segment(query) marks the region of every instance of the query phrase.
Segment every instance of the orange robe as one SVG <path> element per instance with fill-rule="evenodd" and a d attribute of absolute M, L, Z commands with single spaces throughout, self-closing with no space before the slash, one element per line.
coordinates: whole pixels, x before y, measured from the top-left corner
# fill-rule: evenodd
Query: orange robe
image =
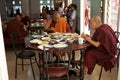
<path fill-rule="evenodd" d="M 56 32 L 64 33 L 67 32 L 67 23 L 65 18 L 60 18 L 58 22 L 56 22 L 52 21 L 49 28 L 52 27 L 56 28 L 55 29 L 55 33 Z"/>
<path fill-rule="evenodd" d="M 60 18 L 60 19 L 55 25 L 55 32 L 58 32 L 65 33 L 67 29 L 67 23 L 65 18 Z"/>

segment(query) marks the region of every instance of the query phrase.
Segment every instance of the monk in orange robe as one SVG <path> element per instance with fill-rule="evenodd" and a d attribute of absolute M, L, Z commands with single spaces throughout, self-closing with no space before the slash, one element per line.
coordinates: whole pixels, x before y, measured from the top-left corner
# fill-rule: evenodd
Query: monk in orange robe
<path fill-rule="evenodd" d="M 68 24 L 67 23 L 66 19 L 61 17 L 60 16 L 59 12 L 55 11 L 53 14 L 53 15 L 52 19 L 48 20 L 48 21 L 45 27 L 44 26 L 44 31 L 49 32 L 47 33 L 58 32 L 63 33 L 67 32 L 71 32 L 71 31 Z"/>
<path fill-rule="evenodd" d="M 17 16 L 16 14 L 15 19 L 10 20 L 7 25 L 6 31 L 9 36 L 12 32 L 20 32 L 21 36 L 23 36 L 23 37 L 27 35 L 28 35 L 27 27 L 21 22 L 21 18 L 18 14 Z"/>
<path fill-rule="evenodd" d="M 100 66 L 104 67 L 105 71 L 109 70 L 114 67 L 116 66 L 116 60 L 115 56 L 117 51 L 117 45 L 118 39 L 116 37 L 114 32 L 110 26 L 106 24 L 102 24 L 101 19 L 99 16 L 96 16 L 92 17 L 92 18 L 90 22 L 91 22 L 91 28 L 95 30 L 96 30 L 93 35 L 92 38 L 86 34 L 83 33 L 81 36 L 83 38 L 91 44 L 93 46 L 88 47 L 85 52 L 84 61 L 85 66 L 84 67 L 84 72 L 90 74 L 92 73 L 95 66 L 95 64 L 99 64 Z"/>

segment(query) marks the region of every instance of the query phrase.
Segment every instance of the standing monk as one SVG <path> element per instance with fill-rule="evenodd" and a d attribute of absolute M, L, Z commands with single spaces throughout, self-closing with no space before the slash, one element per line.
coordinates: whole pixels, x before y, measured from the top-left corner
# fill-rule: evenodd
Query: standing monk
<path fill-rule="evenodd" d="M 21 21 L 26 27 L 27 25 L 27 30 L 29 30 L 30 24 L 30 17 L 28 16 L 23 12 L 22 11 L 21 16 L 22 17 Z"/>
<path fill-rule="evenodd" d="M 49 32 L 47 33 L 58 32 L 63 33 L 67 32 L 71 32 L 70 28 L 69 27 L 65 18 L 60 17 L 60 16 L 59 12 L 55 11 L 54 12 L 52 18 L 53 19 L 48 20 L 48 21 L 45 27 L 44 26 L 44 31 Z"/>
<path fill-rule="evenodd" d="M 85 66 L 84 67 L 84 72 L 90 74 L 92 73 L 96 63 L 103 67 L 104 67 L 105 71 L 109 70 L 115 66 L 116 64 L 116 60 L 115 56 L 117 51 L 117 43 L 118 41 L 114 33 L 114 32 L 110 26 L 106 24 L 102 24 L 101 19 L 99 16 L 96 16 L 92 17 L 92 18 L 90 22 L 91 22 L 91 28 L 97 31 L 94 32 L 96 33 L 94 33 L 92 38 L 86 34 L 83 33 L 81 36 L 83 38 L 91 44 L 93 45 L 91 46 L 90 47 L 86 49 L 84 61 Z"/>

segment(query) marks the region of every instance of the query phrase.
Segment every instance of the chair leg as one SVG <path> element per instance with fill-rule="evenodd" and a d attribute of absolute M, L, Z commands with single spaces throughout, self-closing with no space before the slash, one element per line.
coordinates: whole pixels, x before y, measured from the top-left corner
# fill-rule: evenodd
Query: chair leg
<path fill-rule="evenodd" d="M 17 56 L 16 58 L 15 69 L 15 80 L 17 77 Z"/>
<path fill-rule="evenodd" d="M 99 80 L 101 79 L 101 77 L 103 68 L 102 66 L 100 72 L 99 76 Z"/>
<path fill-rule="evenodd" d="M 24 62 L 22 58 L 22 71 L 24 71 Z"/>
<path fill-rule="evenodd" d="M 118 53 L 117 58 L 117 67 L 119 71 L 119 59 L 120 53 Z"/>
<path fill-rule="evenodd" d="M 67 80 L 69 80 L 69 73 L 67 71 Z"/>
<path fill-rule="evenodd" d="M 30 57 L 30 63 L 33 75 L 34 80 L 35 80 L 35 76 L 32 64 L 32 59 Z"/>
<path fill-rule="evenodd" d="M 35 61 L 39 69 L 39 65 L 37 61 L 36 56 L 35 57 Z"/>

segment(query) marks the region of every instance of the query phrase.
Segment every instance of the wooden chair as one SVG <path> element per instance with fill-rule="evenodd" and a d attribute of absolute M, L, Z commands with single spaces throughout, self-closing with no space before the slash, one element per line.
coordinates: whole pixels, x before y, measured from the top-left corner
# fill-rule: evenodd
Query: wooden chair
<path fill-rule="evenodd" d="M 24 66 L 26 65 L 30 65 L 32 70 L 34 80 L 35 80 L 35 76 L 32 64 L 35 63 L 37 63 L 37 67 L 38 65 L 35 52 L 30 50 L 25 50 L 24 46 L 20 44 L 19 40 L 20 36 L 20 33 L 18 32 L 13 32 L 15 33 L 11 33 L 10 36 L 11 40 L 15 55 L 16 58 L 15 63 L 16 61 L 15 66 L 15 78 L 17 78 L 17 65 L 21 65 L 22 67 L 22 72 L 24 70 Z M 30 64 L 24 62 L 24 60 L 29 60 L 30 62 Z M 21 59 L 22 61 L 22 63 L 18 63 L 18 59 Z M 33 61 L 34 59 L 34 63 Z"/>

